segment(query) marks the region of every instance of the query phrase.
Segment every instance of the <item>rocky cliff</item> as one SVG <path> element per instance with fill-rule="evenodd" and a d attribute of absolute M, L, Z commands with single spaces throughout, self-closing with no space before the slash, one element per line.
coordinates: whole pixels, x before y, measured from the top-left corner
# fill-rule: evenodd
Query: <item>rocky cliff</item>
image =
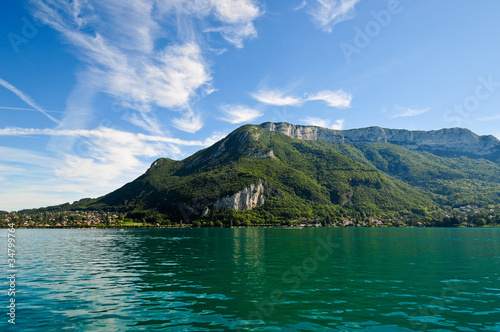
<path fill-rule="evenodd" d="M 212 211 L 216 211 L 223 208 L 231 210 L 242 211 L 247 211 L 264 204 L 270 197 L 286 198 L 279 189 L 275 188 L 268 182 L 260 178 L 256 183 L 251 184 L 236 193 L 222 197 L 216 201 L 206 202 L 199 202 L 192 204 L 180 204 L 179 207 L 182 212 L 185 219 L 189 219 L 193 216 L 205 216 Z"/>
<path fill-rule="evenodd" d="M 313 126 L 306 126 L 294 125 L 286 123 L 265 123 L 261 125 L 263 129 L 270 131 L 281 132 L 293 138 L 305 140 L 321 140 L 331 142 L 340 142 L 355 145 L 370 143 L 382 142 L 396 144 L 412 150 L 442 151 L 449 153 L 461 153 L 485 157 L 490 156 L 497 158 L 500 151 L 500 141 L 493 136 L 479 136 L 467 129 L 459 128 L 454 128 L 431 131 L 416 131 L 393 129 L 387 129 L 379 127 L 371 127 L 359 129 L 345 130 L 337 130 L 324 128 Z"/>
<path fill-rule="evenodd" d="M 242 210 L 250 210 L 256 207 L 264 204 L 266 200 L 272 196 L 278 196 L 283 197 L 282 193 L 278 190 L 274 189 L 267 181 L 260 179 L 257 183 L 249 185 L 237 193 L 223 197 L 213 204 L 213 210 L 218 210 L 224 208 L 241 211 Z"/>

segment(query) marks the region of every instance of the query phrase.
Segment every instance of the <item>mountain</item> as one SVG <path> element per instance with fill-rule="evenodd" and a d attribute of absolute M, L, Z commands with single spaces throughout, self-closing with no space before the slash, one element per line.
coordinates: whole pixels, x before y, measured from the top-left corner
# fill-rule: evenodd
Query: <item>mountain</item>
<path fill-rule="evenodd" d="M 376 127 L 341 131 L 311 126 L 297 126 L 286 123 L 265 123 L 261 125 L 247 125 L 239 128 L 217 143 L 181 161 L 162 158 L 154 162 L 144 175 L 109 194 L 96 199 L 84 199 L 64 208 L 71 209 L 100 209 L 127 212 L 133 218 L 145 218 L 151 216 L 172 222 L 190 222 L 219 221 L 226 224 L 281 223 L 302 218 L 327 222 L 351 218 L 363 220 L 369 217 L 375 218 L 429 220 L 443 215 L 445 210 L 465 205 L 487 206 L 500 203 L 500 142 L 492 136 L 479 136 L 465 129 L 455 128 L 429 132 L 387 129 Z"/>
<path fill-rule="evenodd" d="M 432 131 L 415 131 L 392 129 L 386 129 L 378 127 L 372 127 L 360 129 L 345 130 L 335 130 L 312 126 L 297 126 L 286 123 L 266 123 L 261 126 L 266 130 L 280 132 L 297 139 L 310 140 L 318 140 L 336 143 L 346 143 L 352 145 L 359 145 L 369 143 L 390 143 L 402 146 L 410 150 L 428 151 L 439 155 L 450 156 L 460 156 L 481 157 L 498 162 L 500 157 L 500 141 L 493 136 L 478 136 L 469 130 L 460 128 L 443 129 Z"/>

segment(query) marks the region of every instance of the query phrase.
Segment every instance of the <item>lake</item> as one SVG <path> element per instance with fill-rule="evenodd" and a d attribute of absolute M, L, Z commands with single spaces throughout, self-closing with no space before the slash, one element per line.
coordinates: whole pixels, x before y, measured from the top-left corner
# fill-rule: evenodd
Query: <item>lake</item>
<path fill-rule="evenodd" d="M 16 276 L 16 326 L 8 324 L 8 280 L 3 281 L 0 330 L 11 331 L 313 331 L 500 331 L 500 229 L 369 228 L 264 229 L 243 228 L 239 229 L 119 229 L 90 230 L 62 229 L 16 229 L 16 260 L 19 266 Z M 0 242 L 7 244 L 7 230 L 0 230 Z M 5 245 L 2 265 L 7 269 L 7 250 Z"/>

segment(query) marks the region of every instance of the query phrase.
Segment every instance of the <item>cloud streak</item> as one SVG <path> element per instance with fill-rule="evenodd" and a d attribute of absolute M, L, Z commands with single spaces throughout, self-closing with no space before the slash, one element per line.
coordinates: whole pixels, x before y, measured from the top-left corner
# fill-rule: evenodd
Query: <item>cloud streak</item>
<path fill-rule="evenodd" d="M 340 119 L 336 120 L 332 125 L 331 120 L 327 119 L 323 119 L 316 117 L 309 117 L 309 116 L 304 119 L 300 120 L 302 121 L 308 125 L 315 126 L 332 129 L 338 130 L 342 130 L 344 125 L 344 119 Z"/>
<path fill-rule="evenodd" d="M 148 135 L 137 133 L 132 133 L 104 127 L 92 130 L 78 129 L 79 130 L 59 129 L 49 129 L 9 127 L 11 128 L 6 128 L 0 129 L 0 136 L 48 136 L 59 137 L 63 136 L 107 139 L 115 141 L 130 141 L 135 140 L 145 142 L 157 142 L 168 143 L 185 146 L 195 146 L 206 147 L 212 140 L 198 141 L 200 140 L 192 140 L 188 141 L 175 138 L 171 138 L 162 136 Z"/>
<path fill-rule="evenodd" d="M 482 117 L 477 119 L 477 121 L 485 122 L 492 121 L 496 121 L 500 120 L 500 114 L 499 114 L 497 115 L 496 115 L 488 117 Z"/>
<path fill-rule="evenodd" d="M 264 14 L 263 9 L 258 5 L 258 1 L 250 0 L 172 0 L 168 1 L 162 1 L 155 3 L 163 15 L 175 15 L 177 20 L 178 25 L 186 25 L 187 17 L 197 17 L 201 19 L 213 18 L 216 22 L 207 26 L 202 32 L 214 32 L 220 34 L 222 38 L 239 48 L 243 47 L 243 43 L 245 39 L 251 39 L 257 37 L 257 32 L 253 24 L 256 19 Z M 205 25 L 208 25 L 205 19 Z"/>
<path fill-rule="evenodd" d="M 429 111 L 431 108 L 424 108 L 420 109 L 412 108 L 406 108 L 398 106 L 394 109 L 399 112 L 399 113 L 392 116 L 392 118 L 405 117 L 412 117 L 420 115 L 425 113 Z"/>
<path fill-rule="evenodd" d="M 286 96 L 284 92 L 277 90 L 268 90 L 262 89 L 250 95 L 258 101 L 265 104 L 277 106 L 301 106 L 305 101 L 301 98 L 293 96 Z"/>
<path fill-rule="evenodd" d="M 34 108 L 24 108 L 16 107 L 0 106 L 0 109 L 11 110 L 29 111 L 33 111 L 38 112 L 40 111 Z M 44 110 L 45 112 L 50 113 L 63 113 L 62 111 Z"/>
<path fill-rule="evenodd" d="M 15 87 L 6 81 L 0 78 L 0 85 L 1 85 L 12 92 L 27 104 L 33 108 L 34 109 L 40 112 L 53 122 L 57 124 L 61 124 L 59 123 L 61 122 L 52 116 L 46 111 L 41 107 L 34 102 L 31 97 Z"/>
<path fill-rule="evenodd" d="M 352 95 L 349 94 L 342 90 L 333 91 L 329 90 L 323 90 L 314 95 L 307 98 L 308 101 L 320 100 L 326 102 L 328 106 L 338 108 L 349 108 L 352 100 Z"/>
<path fill-rule="evenodd" d="M 243 123 L 250 122 L 264 115 L 261 112 L 243 105 L 221 105 L 221 112 L 224 116 L 219 119 L 228 122 L 232 124 L 238 124 Z"/>
<path fill-rule="evenodd" d="M 139 113 L 128 118 L 134 124 L 152 133 L 159 134 L 164 131 L 161 124 L 152 127 L 154 116 L 150 115 L 157 110 L 184 112 L 184 116 L 172 122 L 177 129 L 193 132 L 203 126 L 200 116 L 192 113 L 191 106 L 195 101 L 213 92 L 210 68 L 205 59 L 202 48 L 201 33 L 182 26 L 192 27 L 197 25 L 186 21 L 200 20 L 207 30 L 219 32 L 225 40 L 239 47 L 243 47 L 243 40 L 257 36 L 253 23 L 263 12 L 252 0 L 143 1 L 133 0 L 124 2 L 119 0 L 99 1 L 92 0 L 68 2 L 61 0 L 53 0 L 49 2 L 41 0 L 30 0 L 34 15 L 43 22 L 62 34 L 69 43 L 75 47 L 76 53 L 88 66 L 81 76 L 80 86 L 106 93 L 112 96 L 121 104 Z M 185 121 L 190 118 L 196 125 L 185 125 Z M 166 46 L 164 40 L 167 35 L 169 40 Z M 94 94 L 88 94 L 88 98 L 93 98 Z"/>
<path fill-rule="evenodd" d="M 309 101 L 324 101 L 329 107 L 340 108 L 349 108 L 352 100 L 352 95 L 340 89 L 335 91 L 329 90 L 323 90 L 317 93 L 312 94 L 302 98 L 296 96 L 286 95 L 286 93 L 279 90 L 262 89 L 250 94 L 253 98 L 262 103 L 275 106 L 300 106 Z"/>
<path fill-rule="evenodd" d="M 331 33 L 334 26 L 339 23 L 353 18 L 355 5 L 361 1 L 359 0 L 314 0 L 316 1 L 311 1 L 307 4 L 302 4 L 300 8 L 306 8 L 307 11 L 312 18 L 313 22 L 323 31 Z"/>
<path fill-rule="evenodd" d="M 165 156 L 176 157 L 185 157 L 184 148 L 207 147 L 222 138 L 222 134 L 216 134 L 203 140 L 184 140 L 155 135 L 149 135 L 127 132 L 103 127 L 91 130 L 21 128 L 13 127 L 0 129 L 0 136 L 20 137 L 33 136 L 48 136 L 53 138 L 70 137 L 76 139 L 75 149 L 71 152 L 62 151 L 54 156 L 28 150 L 0 146 L 0 153 L 3 157 L 0 166 L 0 176 L 6 179 L 11 179 L 15 176 L 15 183 L 10 183 L 10 187 L 2 186 L 6 190 L 14 192 L 20 189 L 17 199 L 28 195 L 31 199 L 29 204 L 45 205 L 65 202 L 70 197 L 75 199 L 91 195 L 101 195 L 117 188 L 127 182 L 136 178 L 147 169 L 152 159 Z M 45 199 L 44 196 L 64 197 L 57 202 Z M 35 182 L 38 193 L 34 194 L 31 188 Z M 65 192 L 64 196 L 59 194 Z"/>

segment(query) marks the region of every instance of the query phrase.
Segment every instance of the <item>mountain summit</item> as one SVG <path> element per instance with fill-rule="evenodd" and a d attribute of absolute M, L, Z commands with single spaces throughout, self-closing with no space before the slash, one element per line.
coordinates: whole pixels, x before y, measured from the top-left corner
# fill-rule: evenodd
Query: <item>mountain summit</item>
<path fill-rule="evenodd" d="M 346 218 L 388 218 L 394 220 L 399 218 L 429 220 L 444 214 L 445 210 L 469 204 L 483 206 L 500 203 L 500 142 L 492 136 L 479 136 L 466 129 L 455 128 L 432 131 L 415 131 L 388 129 L 376 127 L 348 130 L 335 130 L 311 126 L 298 126 L 286 123 L 266 123 L 259 125 L 246 125 L 237 129 L 220 141 L 181 161 L 162 158 L 154 162 L 144 175 L 109 194 L 97 199 L 87 199 L 71 204 L 70 209 L 105 209 L 130 213 L 137 216 L 160 215 L 171 222 L 219 220 L 224 223 L 246 224 L 251 223 L 281 223 L 302 218 L 324 222 L 333 222 Z"/>
<path fill-rule="evenodd" d="M 265 123 L 260 126 L 266 130 L 280 132 L 297 139 L 310 140 L 319 140 L 337 143 L 345 143 L 353 145 L 357 145 L 369 143 L 390 143 L 402 146 L 411 150 L 431 151 L 448 155 L 454 154 L 459 155 L 461 154 L 475 156 L 481 156 L 489 158 L 500 158 L 500 141 L 493 136 L 479 136 L 467 129 L 459 128 L 454 128 L 431 131 L 415 131 L 396 129 L 387 129 L 379 127 L 371 127 L 359 129 L 343 130 L 337 130 L 329 129 L 313 126 L 298 126 L 287 123 Z"/>

